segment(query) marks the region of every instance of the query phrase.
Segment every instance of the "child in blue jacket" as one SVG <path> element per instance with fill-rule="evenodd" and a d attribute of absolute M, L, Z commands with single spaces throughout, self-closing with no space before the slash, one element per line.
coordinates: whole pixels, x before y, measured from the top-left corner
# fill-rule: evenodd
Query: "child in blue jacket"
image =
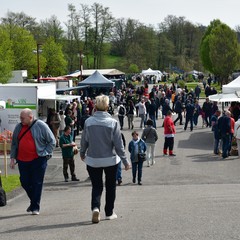
<path fill-rule="evenodd" d="M 128 148 L 129 153 L 130 151 L 130 158 L 132 163 L 132 167 L 133 183 L 136 183 L 136 175 L 138 171 L 138 185 L 142 185 L 141 181 L 142 179 L 142 173 L 143 161 L 139 160 L 138 155 L 138 153 L 144 153 L 146 150 L 146 145 L 144 141 L 140 138 L 139 139 L 138 134 L 136 131 L 132 132 L 132 139 L 129 143 Z"/>

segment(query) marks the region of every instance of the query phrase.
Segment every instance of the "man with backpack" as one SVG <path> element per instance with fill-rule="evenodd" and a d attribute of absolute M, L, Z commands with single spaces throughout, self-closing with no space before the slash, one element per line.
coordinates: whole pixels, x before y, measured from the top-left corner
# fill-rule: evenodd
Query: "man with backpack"
<path fill-rule="evenodd" d="M 124 122 L 124 118 L 126 114 L 126 109 L 121 101 L 120 104 L 118 107 L 118 115 L 121 131 L 123 128 Z"/>

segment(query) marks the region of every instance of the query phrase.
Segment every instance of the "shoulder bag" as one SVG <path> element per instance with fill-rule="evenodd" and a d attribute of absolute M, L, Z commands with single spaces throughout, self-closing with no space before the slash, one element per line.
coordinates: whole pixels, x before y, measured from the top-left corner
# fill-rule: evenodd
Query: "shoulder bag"
<path fill-rule="evenodd" d="M 146 153 L 145 152 L 141 153 L 140 150 L 141 150 L 140 147 L 140 142 L 139 140 L 138 147 L 138 161 L 142 162 L 146 161 Z"/>

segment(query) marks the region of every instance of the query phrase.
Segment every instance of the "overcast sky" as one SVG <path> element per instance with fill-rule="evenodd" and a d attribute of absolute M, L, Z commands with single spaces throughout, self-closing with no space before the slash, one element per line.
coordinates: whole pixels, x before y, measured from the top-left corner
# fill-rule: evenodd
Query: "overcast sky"
<path fill-rule="evenodd" d="M 219 19 L 233 29 L 238 25 L 240 25 L 239 10 L 240 12 L 240 0 L 38 0 L 0 0 L 0 17 L 5 17 L 8 11 L 17 12 L 23 12 L 32 17 L 35 17 L 37 21 L 49 18 L 53 15 L 56 15 L 59 21 L 63 23 L 67 21 L 68 10 L 68 4 L 73 3 L 71 4 L 75 5 L 77 10 L 80 9 L 80 3 L 84 4 L 91 5 L 95 2 L 102 4 L 104 7 L 108 7 L 114 18 L 129 18 L 138 20 L 146 25 L 151 24 L 157 26 L 157 24 L 163 21 L 166 16 L 173 15 L 177 17 L 184 16 L 186 20 L 190 21 L 194 24 L 201 24 L 207 26 L 214 19 Z"/>

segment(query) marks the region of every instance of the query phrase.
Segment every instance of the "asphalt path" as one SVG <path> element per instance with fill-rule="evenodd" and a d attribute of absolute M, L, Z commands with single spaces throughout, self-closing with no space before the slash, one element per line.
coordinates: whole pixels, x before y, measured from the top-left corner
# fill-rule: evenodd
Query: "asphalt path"
<path fill-rule="evenodd" d="M 199 118 L 199 126 L 195 127 L 191 133 L 189 128 L 184 132 L 183 127 L 177 124 L 174 151 L 176 157 L 163 156 L 162 150 L 164 141 L 162 123 L 162 119 L 157 120 L 157 130 L 159 137 L 156 148 L 155 166 L 148 167 L 144 163 L 142 186 L 132 183 L 131 170 L 123 172 L 123 184 L 117 187 L 117 196 L 115 204 L 115 210 L 119 219 L 109 221 L 104 219 L 104 192 L 102 198 L 102 205 L 101 220 L 99 224 L 92 224 L 90 204 L 91 194 L 91 187 L 85 165 L 77 155 L 76 159 L 76 172 L 81 182 L 71 182 L 65 183 L 62 173 L 62 161 L 60 149 L 56 149 L 47 170 L 42 198 L 40 215 L 33 216 L 25 212 L 29 202 L 24 192 L 20 190 L 13 195 L 8 195 L 8 205 L 0 209 L 0 240 L 29 240 L 39 240 L 46 239 L 53 240 L 80 239 L 98 240 L 116 239 L 138 239 L 186 240 L 192 239 L 205 240 L 219 240 L 240 239 L 240 159 L 234 155 L 224 160 L 219 156 L 213 155 L 213 136 L 210 128 L 203 128 L 201 118 Z M 131 130 L 127 130 L 127 123 L 125 118 L 124 134 L 128 144 L 131 139 Z M 135 117 L 135 128 L 141 135 L 140 119 Z M 9 169 L 9 173 L 18 173 L 18 171 Z M 79 144 L 81 135 L 77 137 L 77 143 Z"/>

